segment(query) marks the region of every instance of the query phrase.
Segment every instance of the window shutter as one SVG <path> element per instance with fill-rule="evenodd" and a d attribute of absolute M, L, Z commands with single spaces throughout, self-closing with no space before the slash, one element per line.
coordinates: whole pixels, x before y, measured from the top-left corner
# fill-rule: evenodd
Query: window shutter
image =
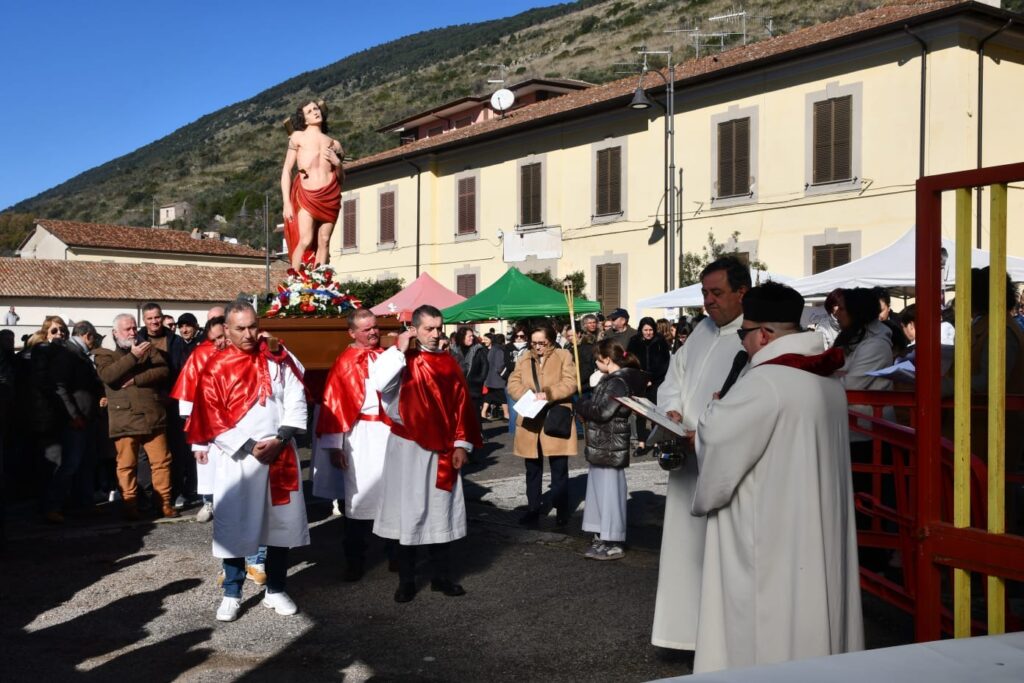
<path fill-rule="evenodd" d="M 734 192 L 734 170 L 733 161 L 734 151 L 733 146 L 734 138 L 733 121 L 718 124 L 718 186 L 717 197 L 733 196 Z"/>
<path fill-rule="evenodd" d="M 477 291 L 476 280 L 476 274 L 461 274 L 456 276 L 456 293 L 466 298 L 469 298 L 476 295 Z"/>
<path fill-rule="evenodd" d="M 737 195 L 745 195 L 750 193 L 750 117 L 733 121 L 734 145 L 733 178 L 733 192 Z"/>
<path fill-rule="evenodd" d="M 851 244 L 847 243 L 843 244 L 833 244 L 813 247 L 812 252 L 812 274 L 816 274 L 847 263 L 851 262 L 852 251 Z"/>
<path fill-rule="evenodd" d="M 477 233 L 476 218 L 476 177 L 469 177 L 458 180 L 458 217 L 457 232 L 460 235 Z"/>
<path fill-rule="evenodd" d="M 541 205 L 541 163 L 536 163 L 520 166 L 520 187 L 521 207 L 520 224 L 527 225 L 542 224 Z"/>
<path fill-rule="evenodd" d="M 814 149 L 813 168 L 813 183 L 827 183 L 852 179 L 852 96 L 846 96 L 814 103 L 813 126 Z"/>
<path fill-rule="evenodd" d="M 615 309 L 620 307 L 620 264 L 613 264 L 597 265 L 597 296 L 602 312 L 608 313 Z"/>
<path fill-rule="evenodd" d="M 395 194 L 392 190 L 391 192 L 384 192 L 379 195 L 380 199 L 380 219 L 379 242 L 383 244 L 395 242 Z"/>
<path fill-rule="evenodd" d="M 596 214 L 601 215 L 621 213 L 621 147 L 611 147 L 597 152 L 597 161 Z"/>
<path fill-rule="evenodd" d="M 356 200 L 346 200 L 343 205 L 343 234 L 342 247 L 346 249 L 355 248 L 357 244 L 356 219 Z"/>

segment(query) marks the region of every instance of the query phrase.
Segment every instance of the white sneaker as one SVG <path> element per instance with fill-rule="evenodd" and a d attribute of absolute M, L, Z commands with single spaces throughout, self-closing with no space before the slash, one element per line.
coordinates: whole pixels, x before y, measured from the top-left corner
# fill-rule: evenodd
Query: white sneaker
<path fill-rule="evenodd" d="M 273 593 L 275 594 L 266 593 L 262 604 L 266 607 L 274 609 L 278 615 L 289 616 L 297 613 L 297 606 L 285 592 Z"/>
<path fill-rule="evenodd" d="M 237 617 L 241 602 L 240 598 L 224 597 L 216 613 L 216 618 L 218 621 L 229 622 L 234 621 Z"/>
<path fill-rule="evenodd" d="M 202 507 L 197 513 L 195 517 L 196 521 L 202 523 L 209 523 L 213 518 L 213 507 L 211 502 L 205 502 Z"/>

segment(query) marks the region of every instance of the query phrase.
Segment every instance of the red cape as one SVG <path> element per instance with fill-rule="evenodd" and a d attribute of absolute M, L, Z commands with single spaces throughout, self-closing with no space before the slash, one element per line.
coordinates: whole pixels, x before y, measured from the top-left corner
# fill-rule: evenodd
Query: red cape
<path fill-rule="evenodd" d="M 366 381 L 368 377 L 368 359 L 376 359 L 384 350 L 380 348 L 366 349 L 349 346 L 334 362 L 327 377 L 320 414 L 316 429 L 318 435 L 350 432 L 360 418 L 360 414 L 365 398 Z"/>
<path fill-rule="evenodd" d="M 478 415 L 469 395 L 468 386 L 458 362 L 449 353 L 425 353 L 418 349 L 406 351 L 406 365 L 400 389 L 399 414 L 403 424 L 392 424 L 392 432 L 396 435 L 414 442 L 424 450 L 435 452 L 439 454 L 436 485 L 439 489 L 451 491 L 458 476 L 452 462 L 455 441 L 465 441 L 477 448 L 483 445 Z"/>
<path fill-rule="evenodd" d="M 200 375 L 209 360 L 218 350 L 214 344 L 208 339 L 198 344 L 192 352 L 184 365 L 170 394 L 171 398 L 181 401 L 194 402 L 195 395 Z"/>
<path fill-rule="evenodd" d="M 289 366 L 301 382 L 302 375 L 283 345 L 276 354 L 270 352 L 264 342 L 256 352 L 248 353 L 231 346 L 211 357 L 206 364 L 205 372 L 200 373 L 192 413 L 186 427 L 186 436 L 188 443 L 209 444 L 218 436 L 234 428 L 258 401 L 263 406 L 272 392 L 268 362 Z M 292 446 L 288 444 L 283 452 L 270 466 L 271 497 L 274 505 L 288 504 L 291 492 L 299 489 L 299 474 Z"/>
<path fill-rule="evenodd" d="M 305 209 L 319 223 L 336 223 L 340 209 L 340 186 L 336 174 L 332 174 L 332 180 L 323 187 L 313 190 L 307 190 L 302 186 L 300 174 L 293 176 L 290 197 L 293 213 L 292 219 L 285 222 L 284 233 L 289 252 L 288 257 L 290 264 L 299 240 L 298 214 L 300 209 Z M 307 248 L 303 255 L 303 263 L 314 257 L 315 249 Z M 314 239 L 309 244 L 315 248 L 316 240 L 314 231 Z"/>

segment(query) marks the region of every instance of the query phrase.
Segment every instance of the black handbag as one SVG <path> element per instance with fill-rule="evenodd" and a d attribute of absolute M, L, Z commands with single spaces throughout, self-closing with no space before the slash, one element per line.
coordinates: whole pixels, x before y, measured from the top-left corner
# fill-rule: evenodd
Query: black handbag
<path fill-rule="evenodd" d="M 563 405 L 550 405 L 544 409 L 543 422 L 543 432 L 551 437 L 564 439 L 569 438 L 572 432 L 572 423 L 574 419 L 573 409 Z M 537 368 L 536 360 L 531 358 L 531 367 L 537 392 L 541 392 Z"/>

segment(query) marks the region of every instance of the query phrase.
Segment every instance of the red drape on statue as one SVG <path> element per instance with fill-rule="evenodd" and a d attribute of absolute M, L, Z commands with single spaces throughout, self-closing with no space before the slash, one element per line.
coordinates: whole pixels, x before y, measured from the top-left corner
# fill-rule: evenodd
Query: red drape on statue
<path fill-rule="evenodd" d="M 334 362 L 329 372 L 326 382 L 320 414 L 316 430 L 318 435 L 350 432 L 360 418 L 360 414 L 365 398 L 365 385 L 368 375 L 368 360 L 374 359 L 382 353 L 381 348 L 365 349 L 349 346 Z"/>
<path fill-rule="evenodd" d="M 186 426 L 186 437 L 189 443 L 200 444 L 211 443 L 218 436 L 234 428 L 256 403 L 265 404 L 272 391 L 268 362 L 287 365 L 301 381 L 302 375 L 288 352 L 281 346 L 277 353 L 272 353 L 263 342 L 257 351 L 249 353 L 232 346 L 211 357 L 206 365 L 206 372 L 201 373 L 194 400 L 193 411 Z M 291 492 L 298 490 L 299 482 L 298 470 L 294 460 L 294 451 L 289 443 L 270 467 L 271 498 L 274 505 L 288 504 Z"/>
<path fill-rule="evenodd" d="M 293 213 L 292 219 L 285 222 L 284 233 L 287 244 L 289 263 L 291 263 L 299 240 L 298 214 L 300 209 L 304 209 L 313 217 L 317 224 L 336 222 L 340 209 L 340 186 L 336 174 L 331 173 L 331 182 L 322 187 L 314 190 L 307 190 L 303 187 L 300 173 L 293 177 L 290 196 Z M 312 258 L 315 251 L 316 237 L 314 233 L 310 246 L 315 248 L 307 248 L 303 254 L 303 263 Z"/>
<path fill-rule="evenodd" d="M 475 407 L 470 398 L 466 381 L 457 361 L 449 353 L 427 353 L 417 349 L 406 351 L 406 365 L 400 389 L 399 414 L 403 424 L 392 424 L 392 430 L 395 435 L 414 442 L 423 449 L 438 453 L 436 488 L 451 491 L 458 476 L 452 462 L 455 441 L 466 441 L 478 449 L 482 444 L 479 420 Z"/>

